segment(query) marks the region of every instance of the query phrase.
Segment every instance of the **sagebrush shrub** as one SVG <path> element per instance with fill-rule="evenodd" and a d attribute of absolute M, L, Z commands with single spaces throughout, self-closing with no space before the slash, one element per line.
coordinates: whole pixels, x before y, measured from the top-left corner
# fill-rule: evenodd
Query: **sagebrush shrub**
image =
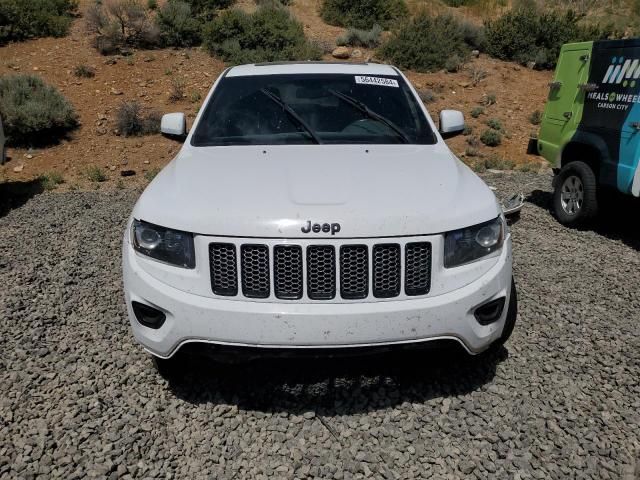
<path fill-rule="evenodd" d="M 501 131 L 503 130 L 503 126 L 500 120 L 494 118 L 490 118 L 492 119 L 487 120 L 486 125 L 490 128 L 497 131 Z"/>
<path fill-rule="evenodd" d="M 74 69 L 74 75 L 81 78 L 93 78 L 95 75 L 95 70 L 93 67 L 83 64 L 79 64 L 81 65 L 77 65 Z"/>
<path fill-rule="evenodd" d="M 207 50 L 213 55 L 220 56 L 224 61 L 233 64 L 294 60 L 316 60 L 320 58 L 321 52 L 319 48 L 308 41 L 305 37 L 302 24 L 293 18 L 286 9 L 279 7 L 261 7 L 251 14 L 235 9 L 225 11 L 217 18 L 208 24 L 204 32 L 203 42 Z"/>
<path fill-rule="evenodd" d="M 333 25 L 349 27 L 353 27 L 361 29 L 370 29 L 377 24 L 385 28 L 390 28 L 394 22 L 407 16 L 408 10 L 404 0 L 323 0 L 320 10 L 321 16 L 326 23 Z"/>
<path fill-rule="evenodd" d="M 515 162 L 509 159 L 503 158 L 497 155 L 492 155 L 484 160 L 485 166 L 487 169 L 504 170 L 512 170 L 515 166 Z"/>
<path fill-rule="evenodd" d="M 103 170 L 97 166 L 93 165 L 86 168 L 86 175 L 89 180 L 96 183 L 107 181 L 107 177 Z"/>
<path fill-rule="evenodd" d="M 184 0 L 189 3 L 194 13 L 199 14 L 203 14 L 207 15 L 212 14 L 217 10 L 227 8 L 231 6 L 236 0 Z"/>
<path fill-rule="evenodd" d="M 465 43 L 474 49 L 481 51 L 486 51 L 486 40 L 485 27 L 482 25 L 478 25 L 466 19 L 459 20 L 460 27 Z"/>
<path fill-rule="evenodd" d="M 64 183 L 64 178 L 62 174 L 58 172 L 53 171 L 42 175 L 39 178 L 40 183 L 45 190 L 52 190 L 56 188 L 60 184 Z"/>
<path fill-rule="evenodd" d="M 491 129 L 487 129 L 480 135 L 480 140 L 484 145 L 492 147 L 499 146 L 502 141 L 502 137 L 501 133 L 496 130 Z"/>
<path fill-rule="evenodd" d="M 29 75 L 11 75 L 0 77 L 0 116 L 2 117 L 4 129 L 8 145 L 28 145 L 45 144 L 53 142 L 78 125 L 78 117 L 73 107 L 65 97 L 54 87 L 44 83 L 40 77 Z"/>
<path fill-rule="evenodd" d="M 563 14 L 556 12 L 540 12 L 533 8 L 520 8 L 508 12 L 499 18 L 486 24 L 486 33 L 487 51 L 491 56 L 504 60 L 516 61 L 525 64 L 534 61 L 536 68 L 547 69 L 554 68 L 562 45 L 569 42 L 592 40 L 606 38 L 613 33 L 611 28 L 601 28 L 597 26 L 584 26 L 579 23 L 580 17 L 570 10 Z"/>
<path fill-rule="evenodd" d="M 467 59 L 469 51 L 458 21 L 452 16 L 448 15 L 432 17 L 425 13 L 421 13 L 397 29 L 387 41 L 382 46 L 380 51 L 381 55 L 400 67 L 415 70 L 419 72 L 433 72 L 447 67 L 447 61 L 456 55 L 461 63 Z"/>
<path fill-rule="evenodd" d="M 372 48 L 376 47 L 380 44 L 382 31 L 382 27 L 376 24 L 369 30 L 365 30 L 353 28 L 350 28 L 343 34 L 336 39 L 336 44 L 339 46 L 344 46 L 361 47 Z"/>
<path fill-rule="evenodd" d="M 421 100 L 426 104 L 435 102 L 437 99 L 436 95 L 434 91 L 430 89 L 420 89 L 419 91 L 418 89 L 418 94 Z"/>
<path fill-rule="evenodd" d="M 120 134 L 124 136 L 138 136 L 157 133 L 160 131 L 161 115 L 156 110 L 145 111 L 136 101 L 131 102 L 123 102 L 119 108 L 116 115 L 116 125 Z"/>
<path fill-rule="evenodd" d="M 148 8 L 139 0 L 105 0 L 90 6 L 85 15 L 88 32 L 96 35 L 95 42 L 96 48 L 103 54 L 111 54 L 127 47 L 138 47 L 145 48 L 157 46 L 160 40 L 160 32 Z"/>
<path fill-rule="evenodd" d="M 9 41 L 20 41 L 30 38 L 45 37 L 49 36 L 58 37 L 66 35 L 77 7 L 77 0 L 0 0 L 0 46 Z"/>
<path fill-rule="evenodd" d="M 195 16 L 188 2 L 170 0 L 157 11 L 156 22 L 160 32 L 162 44 L 166 46 L 187 47 L 193 46 L 199 44 L 201 39 L 202 22 Z"/>
<path fill-rule="evenodd" d="M 482 107 L 474 107 L 471 111 L 471 115 L 473 118 L 477 118 L 484 113 L 484 108 Z"/>

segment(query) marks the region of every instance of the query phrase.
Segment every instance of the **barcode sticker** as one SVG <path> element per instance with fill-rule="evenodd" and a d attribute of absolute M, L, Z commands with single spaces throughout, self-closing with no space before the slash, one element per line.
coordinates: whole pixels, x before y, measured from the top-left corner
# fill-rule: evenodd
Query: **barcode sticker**
<path fill-rule="evenodd" d="M 399 88 L 398 80 L 381 77 L 363 76 L 355 76 L 355 82 L 358 84 L 374 85 L 392 87 Z"/>

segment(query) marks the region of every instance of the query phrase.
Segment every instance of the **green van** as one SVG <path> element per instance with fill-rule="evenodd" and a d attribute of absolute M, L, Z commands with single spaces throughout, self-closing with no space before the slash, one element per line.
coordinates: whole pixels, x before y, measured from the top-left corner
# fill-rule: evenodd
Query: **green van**
<path fill-rule="evenodd" d="M 583 224 L 598 213 L 598 199 L 608 192 L 616 191 L 636 197 L 640 196 L 640 39 L 608 40 L 567 44 L 562 47 L 553 82 L 549 84 L 549 93 L 538 138 L 529 143 L 529 152 L 541 155 L 553 165 L 555 173 L 553 203 L 556 215 L 560 222 L 567 225 Z"/>

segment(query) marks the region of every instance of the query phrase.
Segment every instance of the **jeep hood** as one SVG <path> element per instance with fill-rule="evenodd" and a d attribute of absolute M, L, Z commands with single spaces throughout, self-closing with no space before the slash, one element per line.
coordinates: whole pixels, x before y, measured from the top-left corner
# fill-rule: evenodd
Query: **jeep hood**
<path fill-rule="evenodd" d="M 332 238 L 377 237 L 439 233 L 479 223 L 497 217 L 500 208 L 493 193 L 471 170 L 455 158 L 443 142 L 433 145 L 331 145 L 192 147 L 185 145 L 175 159 L 161 171 L 141 196 L 132 214 L 135 218 L 167 227 L 201 234 L 249 237 L 332 237 L 331 233 L 302 233 L 301 228 L 308 223 L 340 223 L 340 231 Z"/>

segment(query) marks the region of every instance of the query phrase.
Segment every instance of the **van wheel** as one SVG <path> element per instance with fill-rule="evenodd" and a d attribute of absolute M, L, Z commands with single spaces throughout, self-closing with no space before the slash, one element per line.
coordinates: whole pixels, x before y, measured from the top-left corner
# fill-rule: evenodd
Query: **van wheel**
<path fill-rule="evenodd" d="M 553 200 L 555 214 L 561 224 L 569 226 L 578 226 L 586 223 L 598 213 L 597 184 L 596 177 L 592 169 L 582 161 L 569 162 L 561 171 L 556 179 Z"/>
<path fill-rule="evenodd" d="M 510 295 L 508 309 L 502 334 L 491 346 L 489 350 L 491 351 L 495 351 L 505 344 L 510 337 L 514 329 L 516 322 L 518 311 L 517 291 L 514 279 L 512 276 Z"/>
<path fill-rule="evenodd" d="M 166 359 L 151 355 L 154 368 L 161 377 L 166 380 L 172 380 L 178 372 L 179 368 L 179 363 L 178 359 L 174 357 Z"/>

